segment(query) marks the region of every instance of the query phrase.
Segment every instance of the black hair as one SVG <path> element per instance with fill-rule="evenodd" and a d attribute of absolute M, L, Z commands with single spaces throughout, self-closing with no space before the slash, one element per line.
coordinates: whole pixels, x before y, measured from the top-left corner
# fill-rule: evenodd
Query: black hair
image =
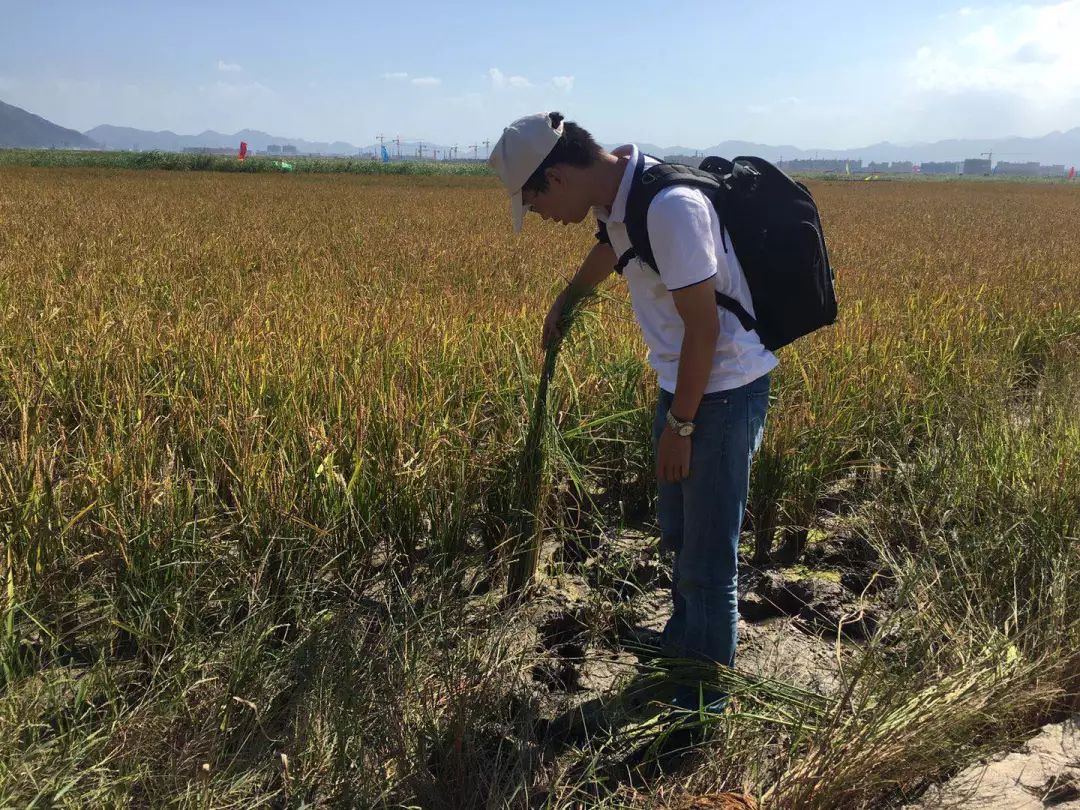
<path fill-rule="evenodd" d="M 566 164 L 581 168 L 587 167 L 597 162 L 603 151 L 589 132 L 573 122 L 566 121 L 563 127 L 563 133 L 549 154 L 523 185 L 522 189 L 537 193 L 547 191 L 548 183 L 545 172 L 548 168 L 562 164 Z M 548 117 L 552 128 L 556 128 L 565 118 L 560 112 L 551 112 Z"/>

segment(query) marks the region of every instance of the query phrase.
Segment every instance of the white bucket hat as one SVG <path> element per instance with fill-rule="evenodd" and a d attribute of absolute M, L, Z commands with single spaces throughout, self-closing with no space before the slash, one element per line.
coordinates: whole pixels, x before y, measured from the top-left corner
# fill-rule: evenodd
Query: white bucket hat
<path fill-rule="evenodd" d="M 525 210 L 523 205 L 521 191 L 524 184 L 550 153 L 562 135 L 564 129 L 561 121 L 557 127 L 551 127 L 549 113 L 543 112 L 519 118 L 506 127 L 493 149 L 488 162 L 498 175 L 511 198 L 511 212 L 514 232 L 521 232 Z"/>

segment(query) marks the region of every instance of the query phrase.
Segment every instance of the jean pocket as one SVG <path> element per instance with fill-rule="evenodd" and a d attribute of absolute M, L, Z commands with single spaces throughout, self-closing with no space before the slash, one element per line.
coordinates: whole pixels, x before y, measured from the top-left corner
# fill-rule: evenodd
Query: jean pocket
<path fill-rule="evenodd" d="M 699 406 L 712 405 L 726 405 L 729 401 L 729 391 L 719 391 L 706 394 L 705 393 L 700 401 Z"/>

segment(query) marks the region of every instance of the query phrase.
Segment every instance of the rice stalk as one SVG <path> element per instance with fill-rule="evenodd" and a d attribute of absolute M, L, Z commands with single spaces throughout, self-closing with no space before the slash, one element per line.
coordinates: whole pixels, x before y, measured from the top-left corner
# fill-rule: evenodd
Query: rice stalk
<path fill-rule="evenodd" d="M 538 517 L 544 484 L 545 436 L 548 425 L 547 406 L 549 384 L 554 376 L 558 355 L 563 342 L 578 320 L 585 306 L 595 295 L 591 293 L 567 301 L 559 321 L 558 334 L 547 346 L 543 365 L 531 412 L 530 422 L 516 477 L 512 539 L 514 546 L 508 575 L 507 588 L 510 595 L 518 595 L 528 586 L 537 570 L 542 536 L 541 526 Z"/>

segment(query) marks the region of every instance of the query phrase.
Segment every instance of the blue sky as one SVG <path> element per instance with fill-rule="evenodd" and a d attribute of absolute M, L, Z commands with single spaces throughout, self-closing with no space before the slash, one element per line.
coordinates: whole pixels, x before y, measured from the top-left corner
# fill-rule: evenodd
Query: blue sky
<path fill-rule="evenodd" d="M 378 133 L 466 146 L 485 137 L 495 139 L 506 122 L 528 112 L 557 108 L 607 142 L 640 141 L 702 148 L 730 138 L 811 148 L 845 148 L 883 140 L 900 142 L 974 136 L 1035 135 L 1080 125 L 1080 0 L 1034 3 L 910 0 L 902 4 L 839 0 L 823 2 L 593 2 L 405 3 L 307 2 L 172 2 L 0 0 L 0 99 L 81 131 L 103 123 L 190 133 L 256 128 L 281 136 L 369 144 Z"/>

